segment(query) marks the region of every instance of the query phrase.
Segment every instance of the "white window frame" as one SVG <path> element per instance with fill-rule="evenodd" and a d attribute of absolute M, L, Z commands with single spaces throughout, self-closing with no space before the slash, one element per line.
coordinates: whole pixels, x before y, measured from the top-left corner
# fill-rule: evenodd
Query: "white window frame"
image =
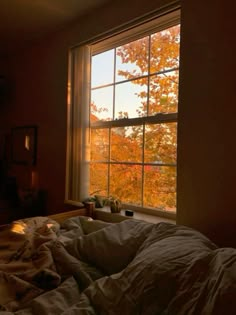
<path fill-rule="evenodd" d="M 89 196 L 89 182 L 90 130 L 89 119 L 90 97 L 90 76 L 91 56 L 121 45 L 125 43 L 130 42 L 149 34 L 157 32 L 175 25 L 180 24 L 180 9 L 178 8 L 166 14 L 153 18 L 149 21 L 141 24 L 116 35 L 101 41 L 92 41 L 86 45 L 82 45 L 71 49 L 69 57 L 68 95 L 67 137 L 66 177 L 66 185 L 65 202 L 71 204 L 76 205 Z M 177 122 L 177 113 L 171 114 L 160 114 L 146 118 L 147 122 L 157 123 L 166 122 Z M 125 205 L 130 209 L 147 213 L 173 218 L 177 215 L 174 213 L 160 210 L 142 209 L 133 205 Z M 105 122 L 108 126 L 127 126 L 127 122 L 122 122 L 122 120 Z M 134 118 L 129 120 L 129 125 L 142 123 L 144 118 Z M 104 122 L 98 121 L 95 126 L 104 125 Z"/>

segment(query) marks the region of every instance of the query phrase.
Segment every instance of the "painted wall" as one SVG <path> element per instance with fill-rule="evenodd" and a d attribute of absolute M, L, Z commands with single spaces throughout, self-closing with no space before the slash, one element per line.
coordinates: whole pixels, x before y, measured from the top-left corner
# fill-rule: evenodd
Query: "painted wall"
<path fill-rule="evenodd" d="M 12 83 L 12 94 L 7 107 L 1 110 L 0 125 L 1 133 L 8 133 L 12 127 L 24 125 L 38 125 L 38 147 L 37 164 L 35 168 L 13 165 L 10 170 L 10 174 L 16 175 L 19 186 L 24 187 L 30 186 L 31 174 L 32 170 L 38 173 L 38 186 L 48 192 L 48 198 L 47 207 L 48 213 L 54 213 L 65 209 L 64 201 L 65 191 L 66 126 L 67 112 L 66 102 L 67 94 L 67 81 L 68 59 L 69 47 L 103 33 L 123 24 L 129 22 L 143 14 L 155 10 L 157 4 L 161 5 L 165 4 L 168 0 L 149 0 L 143 9 L 143 1 L 126 0 L 120 1 L 116 0 L 101 8 L 96 10 L 88 16 L 81 18 L 77 22 L 72 24 L 66 29 L 45 38 L 37 41 L 28 46 L 19 47 L 11 58 L 9 63 L 10 67 L 8 73 Z"/>
<path fill-rule="evenodd" d="M 236 246 L 234 235 L 236 224 L 236 201 L 235 184 L 236 172 L 234 139 L 236 134 L 236 109 L 234 105 L 235 93 L 236 48 L 234 19 L 236 10 L 232 0 L 232 8 L 222 0 L 215 2 L 202 0 L 194 1 L 182 0 L 182 30 L 180 94 L 178 140 L 178 205 L 177 222 L 194 227 L 205 233 L 220 244 Z M 148 0 L 144 1 L 127 0 L 125 1 L 116 1 L 80 20 L 65 30 L 37 42 L 33 45 L 19 52 L 12 58 L 10 75 L 15 85 L 14 100 L 9 103 L 8 109 L 1 112 L 1 125 L 6 129 L 16 125 L 29 124 L 37 124 L 39 128 L 38 159 L 37 168 L 40 186 L 48 191 L 48 213 L 64 210 L 66 129 L 66 92 L 68 47 L 129 21 L 154 9 L 166 1 Z"/>
<path fill-rule="evenodd" d="M 236 150 L 235 144 L 236 128 L 235 118 L 236 114 L 235 98 L 236 44 L 235 38 L 236 32 L 234 20 L 236 9 L 235 3 L 231 1 L 226 5 L 224 1 L 206 1 L 202 0 L 194 1 L 182 0 L 182 32 L 180 97 L 179 116 L 178 145 L 178 207 L 177 222 L 195 227 L 205 233 L 220 244 L 236 245 L 235 237 L 236 219 L 236 195 L 235 190 L 236 168 L 235 160 Z"/>

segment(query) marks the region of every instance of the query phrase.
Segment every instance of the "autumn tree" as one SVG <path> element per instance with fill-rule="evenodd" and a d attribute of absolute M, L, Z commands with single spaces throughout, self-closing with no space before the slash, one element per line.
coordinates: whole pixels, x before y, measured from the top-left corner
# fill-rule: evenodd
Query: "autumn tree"
<path fill-rule="evenodd" d="M 108 163 L 91 164 L 91 192 L 100 189 L 108 193 L 107 185 L 108 179 L 104 174 L 109 174 L 109 192 L 120 198 L 125 202 L 140 204 L 151 207 L 160 207 L 167 210 L 175 209 L 176 203 L 176 122 L 167 123 L 151 123 L 111 129 L 109 135 L 109 129 L 92 129 L 92 141 L 94 145 L 91 156 L 92 160 L 103 161 L 113 160 L 118 164 L 112 164 L 108 172 Z M 177 112 L 178 96 L 179 45 L 179 26 L 175 26 L 165 30 L 124 45 L 116 49 L 116 54 L 120 59 L 123 66 L 117 72 L 120 77 L 131 82 L 139 87 L 137 94 L 141 105 L 136 109 L 137 117 L 154 116 L 161 114 Z M 128 116 L 129 112 L 121 112 L 118 119 L 123 119 Z M 145 163 L 144 168 L 139 164 L 143 161 Z M 109 152 L 109 141 L 111 141 L 111 147 Z M 128 164 L 124 162 L 133 162 Z"/>

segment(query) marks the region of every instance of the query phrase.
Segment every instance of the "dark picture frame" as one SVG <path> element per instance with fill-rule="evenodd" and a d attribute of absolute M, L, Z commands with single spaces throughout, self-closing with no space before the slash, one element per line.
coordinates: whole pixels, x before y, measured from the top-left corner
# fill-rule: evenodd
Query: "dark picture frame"
<path fill-rule="evenodd" d="M 29 126 L 21 126 L 12 128 L 11 133 L 11 151 L 12 163 L 16 164 L 27 165 L 36 165 L 37 155 L 37 136 L 38 130 L 37 126 L 31 125 Z"/>

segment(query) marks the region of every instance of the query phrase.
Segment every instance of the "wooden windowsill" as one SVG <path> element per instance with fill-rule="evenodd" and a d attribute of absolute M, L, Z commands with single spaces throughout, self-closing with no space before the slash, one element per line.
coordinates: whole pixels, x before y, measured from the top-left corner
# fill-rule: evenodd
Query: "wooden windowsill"
<path fill-rule="evenodd" d="M 167 218 L 152 215 L 139 212 L 133 211 L 133 216 L 126 216 L 125 214 L 125 210 L 121 210 L 121 212 L 119 213 L 111 213 L 109 207 L 106 207 L 102 208 L 96 208 L 94 212 L 94 219 L 96 219 L 108 222 L 120 222 L 127 219 L 134 219 L 146 221 L 152 223 L 167 222 L 175 224 L 175 220 L 174 220 Z"/>

